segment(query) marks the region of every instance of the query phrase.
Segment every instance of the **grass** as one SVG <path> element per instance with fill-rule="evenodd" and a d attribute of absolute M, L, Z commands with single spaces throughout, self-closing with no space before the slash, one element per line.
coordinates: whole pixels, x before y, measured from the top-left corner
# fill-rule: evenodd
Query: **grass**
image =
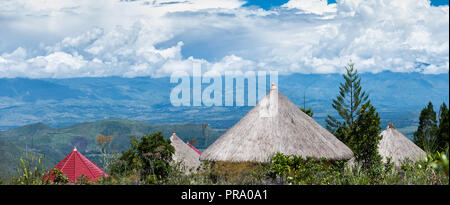
<path fill-rule="evenodd" d="M 325 160 L 316 161 L 304 160 L 299 160 L 294 156 L 279 154 L 273 157 L 270 163 L 264 163 L 242 162 L 238 163 L 228 162 L 203 162 L 201 166 L 192 174 L 186 175 L 184 171 L 185 165 L 178 163 L 173 163 L 172 168 L 167 178 L 156 182 L 156 184 L 169 185 L 256 185 L 260 184 L 267 185 L 279 184 L 300 185 L 449 185 L 448 168 L 448 159 L 446 155 L 442 153 L 438 153 L 433 155 L 429 155 L 426 160 L 418 162 L 406 161 L 400 166 L 395 166 L 391 163 L 383 163 L 369 169 L 365 169 L 357 163 L 353 166 L 349 166 L 346 162 L 333 162 Z M 42 181 L 42 177 L 49 171 L 42 167 L 43 160 L 36 163 L 36 157 L 27 157 L 21 159 L 16 177 L 2 180 L 2 184 L 55 184 Z M 111 173 L 110 177 L 102 178 L 95 182 L 91 182 L 81 179 L 76 184 L 132 185 L 140 185 L 145 184 L 145 180 L 140 179 L 139 175 L 131 173 L 126 176 L 117 176 Z M 35 173 L 28 173 L 23 170 L 39 170 Z"/>

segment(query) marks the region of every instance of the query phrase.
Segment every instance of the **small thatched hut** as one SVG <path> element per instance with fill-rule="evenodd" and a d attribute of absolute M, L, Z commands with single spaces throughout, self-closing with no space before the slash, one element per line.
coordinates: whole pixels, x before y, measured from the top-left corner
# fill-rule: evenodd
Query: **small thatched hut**
<path fill-rule="evenodd" d="M 384 159 L 382 160 L 386 162 L 387 157 L 391 157 L 391 161 L 396 165 L 399 165 L 407 158 L 413 161 L 418 161 L 424 159 L 426 156 L 426 152 L 424 151 L 416 145 L 409 139 L 396 129 L 392 123 L 390 123 L 385 130 L 381 133 L 382 139 L 380 140 L 378 149 L 379 153 Z"/>
<path fill-rule="evenodd" d="M 185 143 L 177 136 L 175 132 L 173 132 L 171 138 L 170 136 L 171 144 L 175 149 L 175 152 L 173 156 L 174 161 L 179 162 L 181 162 L 187 169 L 186 168 L 186 173 L 190 173 L 190 169 L 194 170 L 200 165 L 200 161 L 199 159 L 200 155 Z"/>
<path fill-rule="evenodd" d="M 305 157 L 311 157 L 316 159 L 323 158 L 327 158 L 331 160 L 346 160 L 353 157 L 353 153 L 349 148 L 310 117 L 304 113 L 294 104 L 279 92 L 276 86 L 273 84 L 268 94 L 236 124 L 217 140 L 206 150 L 202 154 L 200 159 L 210 161 L 253 162 L 268 162 L 273 154 L 279 152 L 285 154 L 297 155 Z"/>

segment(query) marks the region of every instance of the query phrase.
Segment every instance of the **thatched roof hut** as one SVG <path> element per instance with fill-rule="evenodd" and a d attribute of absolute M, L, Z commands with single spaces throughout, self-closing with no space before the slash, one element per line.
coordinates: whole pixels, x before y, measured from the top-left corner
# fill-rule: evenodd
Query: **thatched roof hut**
<path fill-rule="evenodd" d="M 381 133 L 382 139 L 380 140 L 378 149 L 379 153 L 383 158 L 386 163 L 386 157 L 391 157 L 391 161 L 395 163 L 393 164 L 399 165 L 407 158 L 414 161 L 418 161 L 424 159 L 426 156 L 426 152 L 424 151 L 416 145 L 409 139 L 396 129 L 392 123 L 390 123 L 385 130 Z"/>
<path fill-rule="evenodd" d="M 272 86 L 268 94 L 236 124 L 217 140 L 206 150 L 202 154 L 200 160 L 241 162 L 245 161 L 268 162 L 271 156 L 277 152 L 294 155 L 307 156 L 317 159 L 322 158 L 327 158 L 333 160 L 346 160 L 353 157 L 353 153 L 349 148 L 310 117 L 304 113 L 294 104 L 279 92 L 276 86 L 272 84 Z"/>
<path fill-rule="evenodd" d="M 170 136 L 171 144 L 175 149 L 175 152 L 173 156 L 174 161 L 179 162 L 181 162 L 187 169 L 186 168 L 186 173 L 190 173 L 190 169 L 194 170 L 200 165 L 200 161 L 199 159 L 200 155 L 185 143 L 177 136 L 175 132 L 174 131 L 171 137 Z"/>

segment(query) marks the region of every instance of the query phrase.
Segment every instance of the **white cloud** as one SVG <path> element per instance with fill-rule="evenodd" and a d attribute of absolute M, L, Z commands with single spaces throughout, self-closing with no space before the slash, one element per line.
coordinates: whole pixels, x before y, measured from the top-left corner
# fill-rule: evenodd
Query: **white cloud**
<path fill-rule="evenodd" d="M 192 61 L 203 62 L 205 72 L 211 70 L 222 72 L 229 70 L 276 70 L 282 73 L 329 73 L 342 72 L 345 64 L 352 58 L 360 72 L 380 72 L 386 70 L 401 72 L 445 73 L 449 71 L 449 10 L 448 6 L 432 7 L 428 0 L 378 1 L 342 0 L 335 4 L 328 5 L 322 0 L 307 1 L 291 0 L 280 8 L 268 11 L 240 6 L 244 3 L 238 0 L 138 1 L 127 2 L 102 0 L 98 1 L 57 1 L 33 1 L 0 1 L 0 22 L 5 22 L 6 32 L 0 32 L 0 38 L 11 40 L 0 43 L 0 77 L 43 77 L 64 78 L 88 76 L 105 76 L 116 75 L 128 77 L 143 76 L 162 77 L 181 70 L 191 72 Z"/>
<path fill-rule="evenodd" d="M 309 13 L 323 15 L 321 14 L 327 13 L 336 12 L 336 4 L 328 4 L 327 0 L 290 0 L 290 1 L 283 5 L 281 6 L 290 9 L 298 9 L 305 13 Z"/>

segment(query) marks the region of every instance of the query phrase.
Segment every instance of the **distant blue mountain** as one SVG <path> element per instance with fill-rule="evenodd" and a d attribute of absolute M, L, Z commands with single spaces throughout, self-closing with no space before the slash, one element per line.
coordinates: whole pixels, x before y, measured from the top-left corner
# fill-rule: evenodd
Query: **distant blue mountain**
<path fill-rule="evenodd" d="M 137 120 L 153 123 L 178 123 L 182 122 L 203 123 L 208 123 L 213 127 L 223 129 L 229 128 L 248 112 L 251 107 L 173 107 L 169 101 L 170 91 L 178 84 L 171 84 L 168 77 L 162 78 L 139 77 L 135 78 L 105 77 L 99 78 L 41 79 L 28 79 L 24 78 L 6 79 L 0 79 L 0 129 L 7 129 L 38 122 L 42 122 L 55 127 L 66 126 L 82 122 L 110 118 L 117 118 Z M 429 75 L 417 73 L 405 73 L 383 72 L 378 74 L 367 73 L 361 74 L 363 88 L 369 93 L 371 101 L 380 113 L 383 127 L 390 122 L 394 122 L 398 128 L 404 128 L 409 136 L 412 132 L 413 128 L 417 125 L 419 112 L 429 101 L 433 102 L 437 108 L 443 102 L 449 103 L 449 74 Z M 337 95 L 339 83 L 343 80 L 341 74 L 294 74 L 279 76 L 279 90 L 298 106 L 303 106 L 305 96 L 306 107 L 312 107 L 315 119 L 324 126 L 324 120 L 328 114 L 336 115 L 331 106 L 331 100 Z"/>
<path fill-rule="evenodd" d="M 34 102 L 38 100 L 62 100 L 70 98 L 74 98 L 74 99 L 82 97 L 86 93 L 84 93 L 77 89 L 72 89 L 67 86 L 40 80 L 21 78 L 15 78 L 11 79 L 0 79 L 0 97 L 8 97 L 19 100 L 27 102 Z"/>

